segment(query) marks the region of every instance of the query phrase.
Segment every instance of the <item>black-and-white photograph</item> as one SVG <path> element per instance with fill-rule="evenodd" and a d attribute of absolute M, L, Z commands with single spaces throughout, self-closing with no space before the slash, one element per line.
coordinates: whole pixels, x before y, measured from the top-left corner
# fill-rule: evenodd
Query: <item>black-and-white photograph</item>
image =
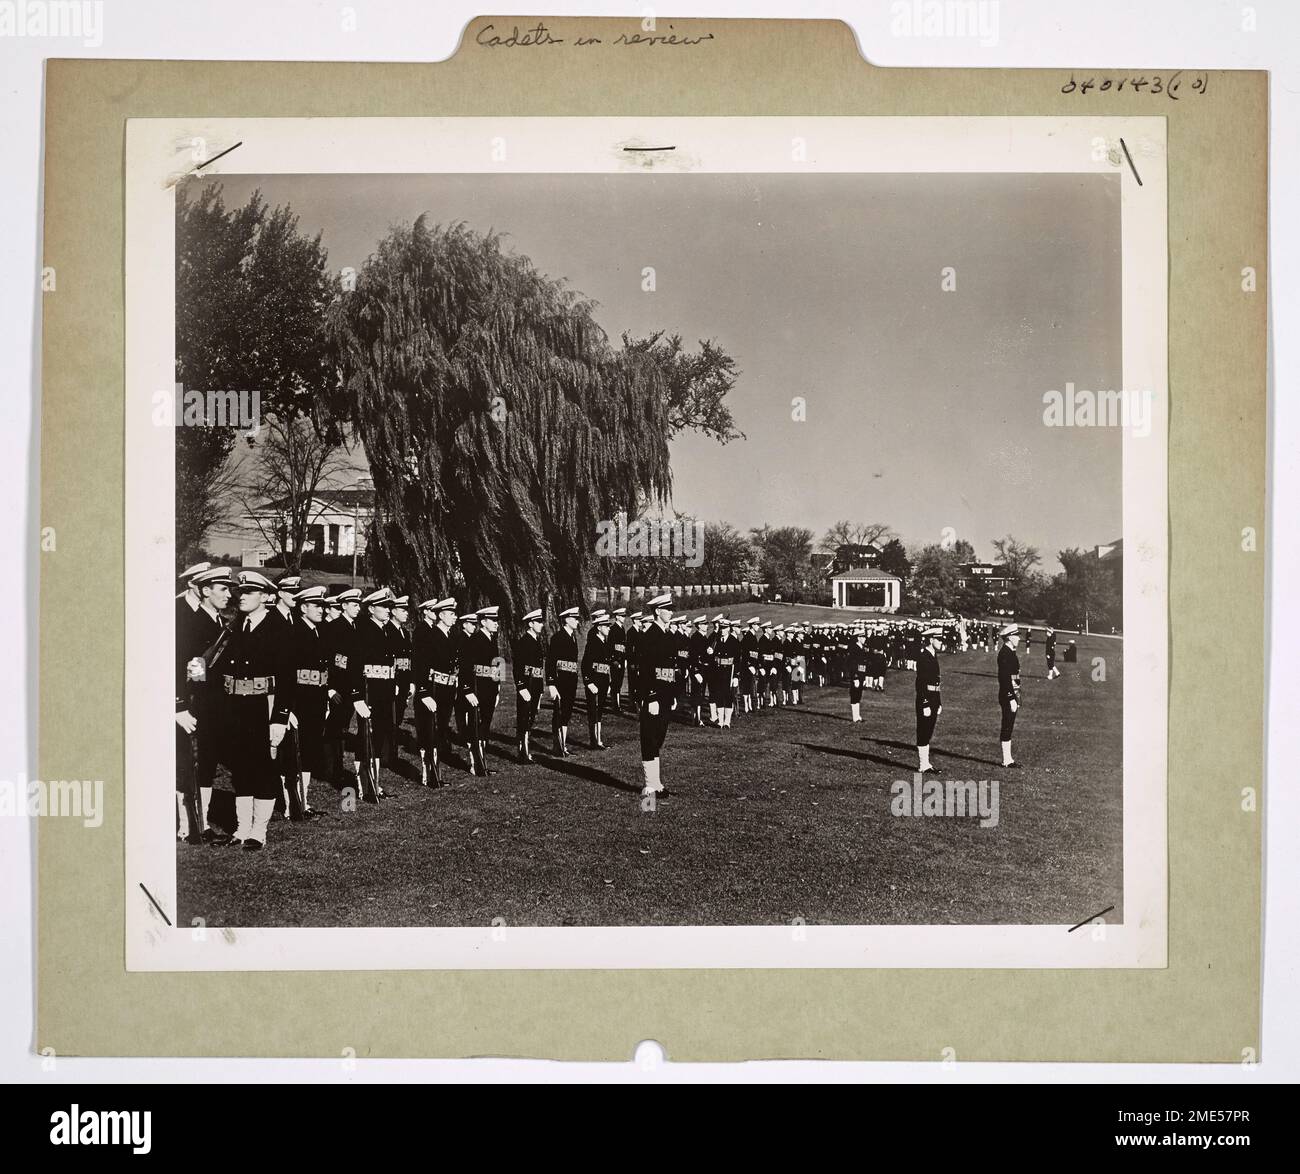
<path fill-rule="evenodd" d="M 705 166 L 689 143 L 634 141 L 602 168 L 314 173 L 279 169 L 188 174 L 167 193 L 171 307 L 173 384 L 150 401 L 172 453 L 171 480 L 152 482 L 158 509 L 174 502 L 170 581 L 153 580 L 153 638 L 170 646 L 175 756 L 159 751 L 147 796 L 173 822 L 175 925 L 267 929 L 474 927 L 505 937 L 519 927 L 774 927 L 794 942 L 824 927 L 1073 927 L 1097 944 L 1132 927 L 1134 851 L 1156 868 L 1163 846 L 1163 633 L 1143 632 L 1138 661 L 1125 648 L 1163 605 L 1163 389 L 1133 380 L 1133 357 L 1161 341 L 1136 338 L 1127 298 L 1163 296 L 1163 274 L 1126 268 L 1126 172 L 1077 127 L 1078 166 L 871 170 L 817 166 L 818 127 L 771 130 L 793 160 L 783 169 Z M 1112 960 L 1101 950 L 1042 961 L 1048 965 L 1159 965 L 1159 945 Z M 160 748 L 169 709 L 158 704 L 142 736 Z M 1137 906 L 1163 920 L 1163 876 Z M 1163 169 L 1163 143 L 1147 139 L 1140 166 Z M 967 133 L 955 125 L 932 139 L 957 151 Z M 481 145 L 509 159 L 508 131 Z M 128 324 L 137 339 L 169 319 Z"/>

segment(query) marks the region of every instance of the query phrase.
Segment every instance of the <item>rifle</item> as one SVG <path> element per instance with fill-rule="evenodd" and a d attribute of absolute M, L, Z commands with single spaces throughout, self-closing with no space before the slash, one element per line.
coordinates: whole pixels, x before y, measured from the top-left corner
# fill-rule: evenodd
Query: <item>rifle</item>
<path fill-rule="evenodd" d="M 294 821 L 302 821 L 306 816 L 306 807 L 304 795 L 300 758 L 300 749 L 296 729 L 289 728 L 281 745 L 281 750 L 287 754 L 284 776 L 286 789 L 288 796 L 288 817 Z"/>
<path fill-rule="evenodd" d="M 370 719 L 358 716 L 358 760 L 359 764 L 358 777 L 363 801 L 377 805 L 380 801 L 377 782 L 373 772 L 373 755 Z M 362 692 L 369 706 L 369 688 Z"/>

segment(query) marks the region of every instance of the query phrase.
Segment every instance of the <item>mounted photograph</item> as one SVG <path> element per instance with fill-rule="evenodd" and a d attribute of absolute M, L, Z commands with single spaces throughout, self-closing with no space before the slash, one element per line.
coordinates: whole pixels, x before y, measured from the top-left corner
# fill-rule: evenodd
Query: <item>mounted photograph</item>
<path fill-rule="evenodd" d="M 680 967 L 1163 967 L 1166 963 L 1167 487 L 1167 248 L 1164 120 L 1156 118 L 649 118 L 131 120 L 127 137 L 127 963 L 131 970 Z"/>

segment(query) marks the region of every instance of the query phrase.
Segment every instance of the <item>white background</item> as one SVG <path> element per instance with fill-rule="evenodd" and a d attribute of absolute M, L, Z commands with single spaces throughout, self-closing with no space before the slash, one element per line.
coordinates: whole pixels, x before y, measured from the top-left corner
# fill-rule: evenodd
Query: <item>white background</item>
<path fill-rule="evenodd" d="M 467 20 L 481 12 L 642 15 L 646 3 L 485 4 L 483 0 L 430 5 L 413 0 L 350 0 L 357 28 L 346 33 L 336 0 L 104 0 L 102 45 L 90 49 L 77 41 L 0 37 L 0 441 L 0 544 L 8 573 L 0 577 L 0 646 L 10 651 L 0 685 L 0 780 L 23 780 L 35 773 L 36 603 L 39 579 L 39 299 L 43 62 L 46 56 L 191 59 L 437 61 L 452 54 Z M 1285 767 L 1300 759 L 1300 724 L 1291 719 L 1300 691 L 1296 659 L 1287 655 L 1287 589 L 1300 571 L 1300 514 L 1275 505 L 1293 503 L 1300 468 L 1294 400 L 1296 332 L 1282 330 L 1272 355 L 1270 468 L 1275 488 L 1259 555 L 1268 559 L 1281 623 L 1274 626 L 1269 699 L 1269 769 L 1263 1060 L 1258 1066 L 1034 1066 L 962 1063 L 673 1065 L 643 1054 L 641 1063 L 577 1066 L 535 1061 L 309 1061 L 55 1060 L 52 1066 L 33 1054 L 33 827 L 25 819 L 0 819 L 0 1006 L 0 1080 L 70 1082 L 282 1079 L 303 1082 L 414 1080 L 608 1080 L 617 1082 L 847 1080 L 1295 1081 L 1300 1078 L 1300 860 L 1291 846 L 1300 823 L 1300 803 Z M 1300 207 L 1300 7 L 1292 1 L 1143 0 L 1139 5 L 1102 0 L 1001 0 L 996 42 L 892 36 L 889 0 L 868 3 L 716 2 L 662 8 L 695 16 L 837 18 L 852 24 L 865 57 L 879 66 L 1114 68 L 1250 68 L 1271 70 L 1271 322 L 1295 322 L 1300 309 L 1287 262 L 1296 260 L 1296 226 L 1281 210 Z M 1245 9 L 1253 9 L 1256 31 L 1243 30 Z M 1224 640 L 1232 640 L 1230 604 L 1225 607 Z"/>

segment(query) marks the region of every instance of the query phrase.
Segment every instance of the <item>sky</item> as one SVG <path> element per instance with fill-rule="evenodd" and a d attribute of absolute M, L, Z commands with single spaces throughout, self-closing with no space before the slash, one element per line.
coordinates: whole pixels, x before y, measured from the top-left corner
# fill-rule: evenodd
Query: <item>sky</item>
<path fill-rule="evenodd" d="M 715 339 L 735 358 L 741 375 L 727 401 L 745 438 L 726 445 L 687 433 L 672 444 L 673 509 L 738 527 L 800 525 L 820 536 L 835 520 L 888 523 L 909 546 L 941 541 L 947 527 L 990 558 L 992 539 L 1009 533 L 1040 548 L 1050 572 L 1060 548 L 1093 546 L 1121 537 L 1121 433 L 1115 429 L 1046 428 L 1042 420 L 1044 391 L 1121 388 L 1120 209 L 1116 176 L 1072 174 L 600 175 L 222 176 L 227 205 L 241 204 L 256 187 L 271 205 L 290 203 L 306 233 L 321 231 L 332 269 L 361 268 L 389 227 L 427 213 L 435 224 L 456 221 L 506 234 L 506 244 L 597 302 L 596 318 L 614 341 L 623 331 L 680 333 L 689 344 Z M 955 269 L 955 291 L 941 290 L 944 267 Z M 645 267 L 655 268 L 655 291 L 642 290 Z M 794 397 L 803 397 L 806 419 L 792 419 Z"/>

